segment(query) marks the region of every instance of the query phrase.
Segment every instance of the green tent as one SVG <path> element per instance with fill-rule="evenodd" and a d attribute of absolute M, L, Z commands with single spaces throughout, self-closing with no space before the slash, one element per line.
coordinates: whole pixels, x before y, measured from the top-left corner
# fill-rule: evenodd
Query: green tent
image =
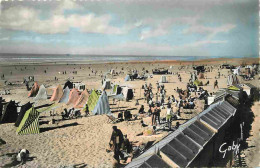
<path fill-rule="evenodd" d="M 90 95 L 87 102 L 89 109 L 90 112 L 92 112 L 96 105 L 100 96 L 100 93 L 97 92 L 99 91 L 93 90 Z"/>
<path fill-rule="evenodd" d="M 197 86 L 203 86 L 203 85 L 202 81 L 196 80 L 195 79 L 194 84 Z"/>
<path fill-rule="evenodd" d="M 40 132 L 39 127 L 39 112 L 33 107 L 26 111 L 26 112 L 17 130 L 16 131 L 18 135 L 34 134 L 38 134 Z"/>
<path fill-rule="evenodd" d="M 113 93 L 115 93 L 116 95 L 118 85 L 116 85 L 118 84 L 114 85 L 113 89 Z"/>

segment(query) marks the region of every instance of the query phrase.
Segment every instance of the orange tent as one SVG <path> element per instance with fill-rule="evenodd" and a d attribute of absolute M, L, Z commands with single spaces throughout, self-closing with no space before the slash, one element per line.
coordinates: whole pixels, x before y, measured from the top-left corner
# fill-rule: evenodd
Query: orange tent
<path fill-rule="evenodd" d="M 54 90 L 54 91 L 50 100 L 53 101 L 59 101 L 63 94 L 63 91 L 61 85 L 58 85 Z"/>
<path fill-rule="evenodd" d="M 80 108 L 84 107 L 84 106 L 88 100 L 89 94 L 87 91 L 88 90 L 84 90 L 81 94 L 79 98 L 76 102 L 74 106 L 76 108 Z"/>
<path fill-rule="evenodd" d="M 37 94 L 39 90 L 39 86 L 37 82 L 35 82 L 31 90 L 28 95 L 28 97 L 35 97 Z"/>
<path fill-rule="evenodd" d="M 69 101 L 68 99 L 67 105 L 73 104 L 77 103 L 76 102 L 79 98 L 79 93 L 77 89 L 73 88 L 70 92 L 69 97 Z"/>

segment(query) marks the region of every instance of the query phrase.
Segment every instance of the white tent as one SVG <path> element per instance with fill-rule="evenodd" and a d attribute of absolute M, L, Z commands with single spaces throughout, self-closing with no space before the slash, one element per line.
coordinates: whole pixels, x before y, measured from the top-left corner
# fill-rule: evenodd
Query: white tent
<path fill-rule="evenodd" d="M 43 86 L 45 85 L 41 85 L 39 89 L 38 93 L 34 99 L 35 100 L 46 100 L 47 98 L 47 91 L 45 87 Z"/>
<path fill-rule="evenodd" d="M 240 75 L 241 71 L 240 72 L 240 67 L 235 68 L 237 69 L 233 69 L 233 74 L 238 75 Z"/>
<path fill-rule="evenodd" d="M 133 93 L 133 89 L 132 89 L 128 87 L 123 87 L 123 88 L 122 92 L 126 100 L 129 100 L 133 99 L 133 95 L 134 97 Z"/>
<path fill-rule="evenodd" d="M 128 75 L 127 74 L 124 80 L 126 81 L 130 81 L 130 76 Z"/>
<path fill-rule="evenodd" d="M 228 86 L 235 85 L 239 84 L 239 81 L 236 75 L 232 74 L 230 75 L 228 75 L 227 82 L 227 84 Z"/>
<path fill-rule="evenodd" d="M 60 103 L 67 103 L 69 99 L 70 90 L 68 86 L 63 90 L 63 94 L 59 102 Z"/>
<path fill-rule="evenodd" d="M 107 89 L 111 89 L 112 87 L 111 86 L 111 82 L 109 80 L 105 80 L 107 81 L 104 81 L 102 88 Z"/>
<path fill-rule="evenodd" d="M 109 103 L 107 95 L 105 91 L 104 90 L 99 98 L 97 103 L 95 107 L 92 112 L 95 115 L 109 114 L 111 113 L 109 105 Z"/>
<path fill-rule="evenodd" d="M 163 83 L 167 83 L 167 79 L 166 76 L 162 75 L 160 81 L 158 82 Z"/>

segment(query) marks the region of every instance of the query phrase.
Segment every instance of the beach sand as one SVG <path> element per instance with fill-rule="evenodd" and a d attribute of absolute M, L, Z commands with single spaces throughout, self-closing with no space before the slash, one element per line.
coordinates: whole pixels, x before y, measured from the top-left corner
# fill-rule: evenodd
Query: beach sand
<path fill-rule="evenodd" d="M 151 142 L 155 143 L 167 135 L 167 131 L 162 132 L 156 136 L 135 136 L 148 128 L 141 127 L 140 120 L 124 122 L 113 124 L 108 123 L 108 118 L 106 115 L 92 116 L 69 120 L 61 121 L 52 125 L 47 123 L 53 118 L 60 120 L 61 116 L 51 117 L 47 111 L 40 114 L 40 124 L 41 133 L 34 135 L 24 135 L 20 136 L 16 135 L 16 128 L 13 123 L 0 125 L 0 137 L 8 143 L 0 147 L 0 168 L 11 161 L 11 158 L 3 155 L 16 152 L 20 149 L 25 148 L 29 150 L 31 157 L 35 157 L 33 160 L 26 163 L 26 167 L 55 167 L 81 164 L 90 167 L 111 167 L 114 161 L 112 152 L 108 153 L 106 152 L 112 131 L 112 126 L 115 125 L 132 141 L 136 141 L 143 143 Z M 131 114 L 137 114 L 141 104 L 145 105 L 146 112 L 148 107 L 143 98 L 144 92 L 140 87 L 146 83 L 152 83 L 154 94 L 156 91 L 156 82 L 159 81 L 161 75 L 154 75 L 146 81 L 138 80 L 125 82 L 124 79 L 130 69 L 136 69 L 140 71 L 144 68 L 151 73 L 151 70 L 157 68 L 167 68 L 173 72 L 179 72 L 182 78 L 182 82 L 179 82 L 177 75 L 166 75 L 169 83 L 165 83 L 166 92 L 166 97 L 173 95 L 177 97 L 176 91 L 174 91 L 177 87 L 185 89 L 190 77 L 190 72 L 192 72 L 192 64 L 196 65 L 201 64 L 215 66 L 214 71 L 205 73 L 206 79 L 200 79 L 204 84 L 208 79 L 211 84 L 202 87 L 212 93 L 218 90 L 213 88 L 213 84 L 218 73 L 218 67 L 223 63 L 241 64 L 245 60 L 241 59 L 216 59 L 212 60 L 205 60 L 193 62 L 170 61 L 148 62 L 111 63 L 107 64 L 68 64 L 64 63 L 32 64 L 15 65 L 11 64 L 0 65 L 0 75 L 5 73 L 5 79 L 0 81 L 0 91 L 10 89 L 11 94 L 1 96 L 7 101 L 14 100 L 23 104 L 33 100 L 27 97 L 28 93 L 23 83 L 23 77 L 34 76 L 39 85 L 43 84 L 47 87 L 49 96 L 54 88 L 59 84 L 63 86 L 68 78 L 74 82 L 81 82 L 85 84 L 87 89 L 101 89 L 101 75 L 109 74 L 109 70 L 113 69 L 117 72 L 122 72 L 117 76 L 107 75 L 112 83 L 130 87 L 134 89 L 134 100 L 128 102 L 122 101 L 113 105 L 111 98 L 109 100 L 111 111 L 117 116 L 119 106 L 120 110 L 131 109 Z M 194 110 L 181 110 L 181 120 L 177 120 L 181 124 L 203 111 L 204 105 L 204 100 L 196 100 L 196 106 Z M 253 128 L 253 139 L 259 148 L 259 120 L 259 103 L 252 108 L 256 116 Z M 220 69 L 222 75 L 218 81 L 219 88 L 227 88 L 227 76 L 231 71 L 226 69 Z M 71 107 L 60 103 L 54 111 L 60 115 L 62 110 L 66 107 Z M 259 154 L 250 152 L 248 159 L 252 164 Z M 145 124 L 151 125 L 151 117 L 143 118 Z M 259 87 L 259 81 L 256 79 L 250 82 Z M 38 103 L 36 105 L 50 103 L 49 99 Z M 162 109 L 161 117 L 166 117 L 166 109 Z M 248 64 L 259 60 L 257 59 L 247 59 Z M 5 86 L 4 80 L 14 84 Z M 136 99 L 139 99 L 140 106 L 135 106 Z M 188 65 L 190 67 L 181 69 L 179 68 Z M 97 70 L 97 75 L 91 72 Z M 67 74 L 61 74 L 65 70 Z M 71 73 L 77 70 L 77 74 Z M 177 121 L 173 121 L 174 127 Z M 177 111 L 175 105 L 173 110 Z M 48 73 L 43 73 L 45 69 Z M 174 68 L 169 69 L 170 65 Z M 57 77 L 58 81 L 53 80 Z"/>

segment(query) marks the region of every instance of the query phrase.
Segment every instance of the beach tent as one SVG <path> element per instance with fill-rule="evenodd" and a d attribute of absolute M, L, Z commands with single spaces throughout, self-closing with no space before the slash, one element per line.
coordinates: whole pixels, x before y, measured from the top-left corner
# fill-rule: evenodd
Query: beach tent
<path fill-rule="evenodd" d="M 240 67 L 235 68 L 237 69 L 233 69 L 233 74 L 238 75 L 240 75 L 241 72 Z"/>
<path fill-rule="evenodd" d="M 204 79 L 204 73 L 200 72 L 198 76 L 199 79 Z"/>
<path fill-rule="evenodd" d="M 79 98 L 79 93 L 77 89 L 73 88 L 70 92 L 69 97 L 69 101 L 68 99 L 67 105 L 73 104 L 74 105 Z"/>
<path fill-rule="evenodd" d="M 128 75 L 127 74 L 124 80 L 126 81 L 130 81 L 130 76 Z"/>
<path fill-rule="evenodd" d="M 10 123 L 15 122 L 18 116 L 17 111 L 17 107 L 15 103 L 15 101 L 12 101 L 11 99 L 11 101 L 5 104 L 2 111 L 2 115 L 0 119 L 0 123 Z"/>
<path fill-rule="evenodd" d="M 194 81 L 194 85 L 199 86 L 203 86 L 203 85 L 202 81 L 196 80 Z"/>
<path fill-rule="evenodd" d="M 90 112 L 92 112 L 96 105 L 99 99 L 100 95 L 98 92 L 99 91 L 93 90 L 90 95 L 87 102 L 89 109 Z"/>
<path fill-rule="evenodd" d="M 39 115 L 40 113 L 33 107 L 26 111 L 26 112 L 19 126 L 16 131 L 17 134 L 20 135 L 32 134 L 36 134 L 40 133 L 39 124 Z"/>
<path fill-rule="evenodd" d="M 54 90 L 54 91 L 50 100 L 51 101 L 59 101 L 63 94 L 63 90 L 61 86 L 62 85 L 58 85 Z"/>
<path fill-rule="evenodd" d="M 35 82 L 31 90 L 28 95 L 28 97 L 35 97 L 37 94 L 39 90 L 39 86 L 37 82 Z"/>
<path fill-rule="evenodd" d="M 167 79 L 166 76 L 162 75 L 160 81 L 158 82 L 163 83 L 167 83 Z"/>
<path fill-rule="evenodd" d="M 110 72 L 112 76 L 114 73 L 115 75 L 115 70 L 113 69 L 112 68 Z"/>
<path fill-rule="evenodd" d="M 29 102 L 27 103 L 22 106 L 16 121 L 15 124 L 16 128 L 17 127 L 21 124 L 20 123 L 22 120 L 27 110 L 28 110 L 32 107 L 32 103 Z"/>
<path fill-rule="evenodd" d="M 64 85 L 63 89 L 64 89 L 68 86 L 69 89 L 72 89 L 73 87 L 73 83 L 68 80 L 67 81 Z"/>
<path fill-rule="evenodd" d="M 60 100 L 59 99 L 59 103 L 67 103 L 69 99 L 70 91 L 69 87 L 68 86 L 63 90 L 63 94 Z"/>
<path fill-rule="evenodd" d="M 122 92 L 126 100 L 130 100 L 133 99 L 134 94 L 133 93 L 133 89 L 126 87 L 124 87 Z"/>
<path fill-rule="evenodd" d="M 111 89 L 112 87 L 111 86 L 111 82 L 109 80 L 105 80 L 107 81 L 104 81 L 102 88 L 105 89 Z"/>
<path fill-rule="evenodd" d="M 117 95 L 121 93 L 122 89 L 119 85 L 115 84 L 117 85 L 113 85 L 113 87 L 111 91 L 111 95 Z"/>
<path fill-rule="evenodd" d="M 111 113 L 109 105 L 109 103 L 107 95 L 105 91 L 103 91 L 97 102 L 95 107 L 92 112 L 95 115 L 109 114 Z"/>
<path fill-rule="evenodd" d="M 47 100 L 47 91 L 45 87 L 43 86 L 45 85 L 41 85 L 39 90 L 38 93 L 34 99 L 35 100 Z"/>
<path fill-rule="evenodd" d="M 76 108 L 80 108 L 84 107 L 84 106 L 87 102 L 88 101 L 89 93 L 88 94 L 87 90 L 84 90 L 81 94 L 79 98 L 76 102 L 74 106 Z"/>
<path fill-rule="evenodd" d="M 233 74 L 229 75 L 228 74 L 227 83 L 228 86 L 239 84 L 239 79 L 238 81 L 237 75 Z"/>

